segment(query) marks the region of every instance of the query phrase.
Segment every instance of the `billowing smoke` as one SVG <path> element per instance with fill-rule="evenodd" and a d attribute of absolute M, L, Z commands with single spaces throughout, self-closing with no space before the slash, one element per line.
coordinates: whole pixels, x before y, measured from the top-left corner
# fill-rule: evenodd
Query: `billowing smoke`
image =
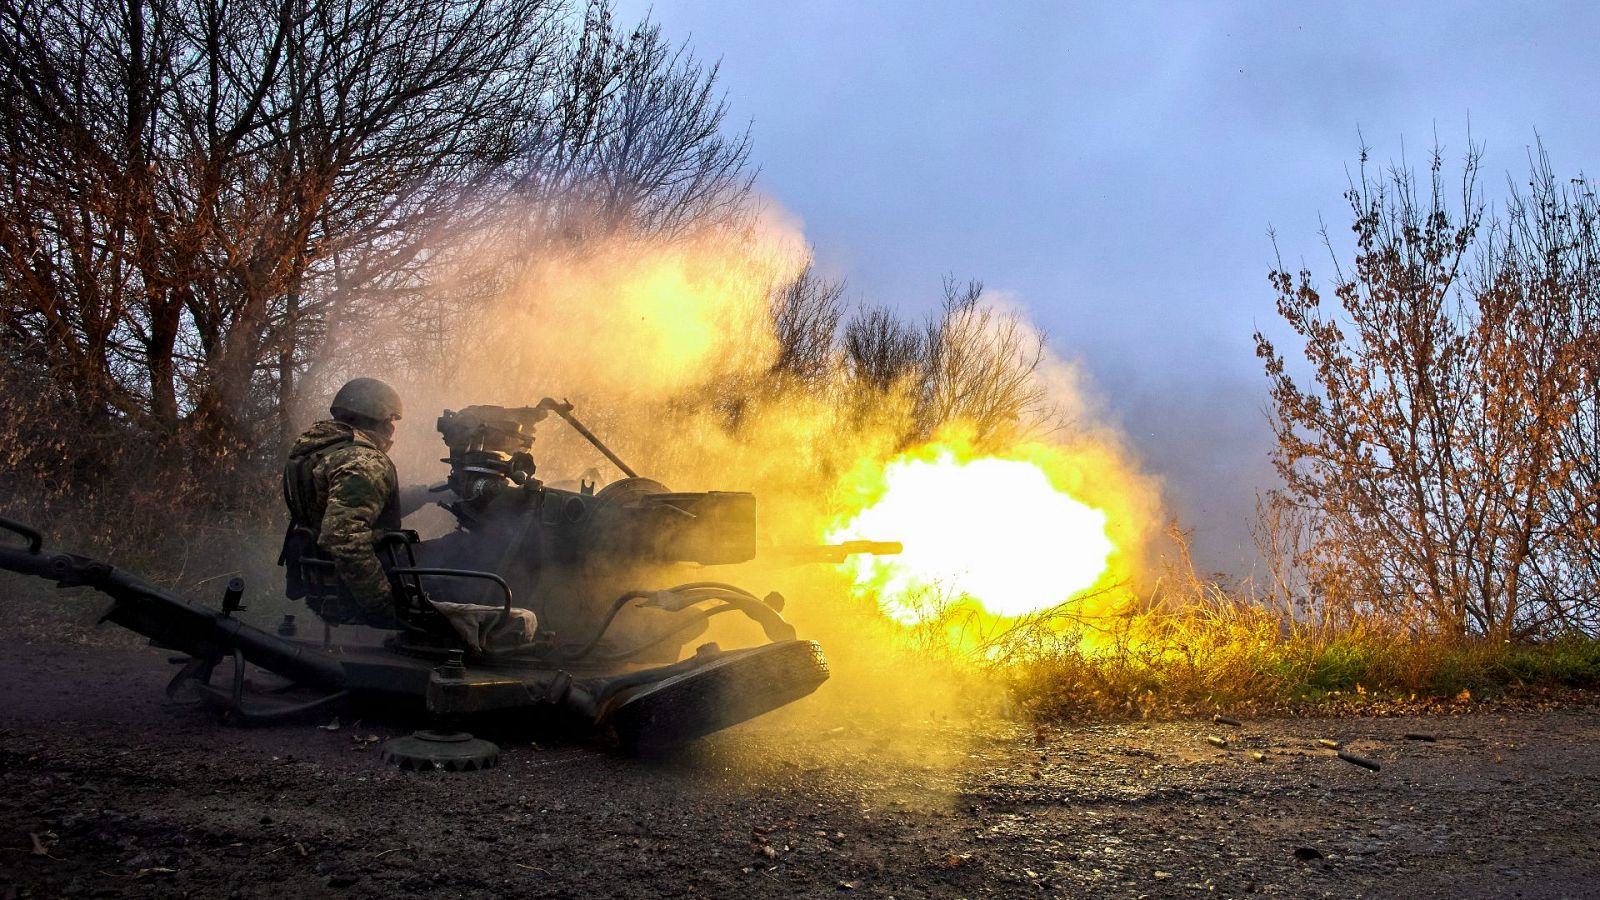
<path fill-rule="evenodd" d="M 1028 554 L 1002 560 L 1011 589 L 1037 590 L 1032 604 L 1012 598 L 1001 612 L 1069 609 L 1073 616 L 1051 618 L 1052 629 L 1117 612 L 1146 573 L 1152 538 L 1162 521 L 1158 486 L 1140 471 L 1120 435 L 1107 424 L 1078 367 L 1047 352 L 1013 298 L 980 296 L 965 334 L 945 334 L 945 352 L 957 361 L 987 346 L 1035 346 L 1041 355 L 1025 371 L 1035 415 L 1011 428 L 982 430 L 957 415 L 919 432 L 930 401 L 916 379 L 868 386 L 834 345 L 824 372 L 799 379 L 782 370 L 772 314 L 774 298 L 808 263 L 799 230 L 770 215 L 750 227 L 714 229 L 661 241 L 622 235 L 523 257 L 492 300 L 456 315 L 437 371 L 395 375 L 412 410 L 395 454 L 405 481 L 441 479 L 441 445 L 430 427 L 436 410 L 477 404 L 532 405 L 545 395 L 573 401 L 578 414 L 634 469 L 677 490 L 739 490 L 758 495 L 761 545 L 777 550 L 854 537 L 909 543 L 905 555 L 844 564 L 777 567 L 759 562 L 703 575 L 788 597 L 785 615 L 806 635 L 824 643 L 836 675 L 824 690 L 830 712 L 859 705 L 884 725 L 972 709 L 976 683 L 950 661 L 989 648 L 1015 621 L 962 595 L 995 578 L 963 584 L 940 573 L 908 572 L 932 534 L 955 544 L 1016 530 Z M 924 478 L 926 514 L 902 522 L 908 533 L 854 534 L 848 530 L 866 508 L 888 500 L 888 475 L 909 465 L 943 463 L 966 474 L 965 482 Z M 622 477 L 599 453 L 551 418 L 533 447 L 539 478 L 554 483 Z M 1018 497 L 1018 490 L 1046 493 L 1082 508 L 1104 531 L 1085 543 L 1100 547 L 1096 569 L 1063 582 L 1062 556 L 1082 549 L 1029 511 L 1039 497 Z M 984 480 L 982 462 L 1029 468 L 1037 477 L 1016 482 Z M 937 608 L 906 616 L 908 592 L 939 597 Z M 952 375 L 950 408 L 961 410 L 960 381 Z"/>

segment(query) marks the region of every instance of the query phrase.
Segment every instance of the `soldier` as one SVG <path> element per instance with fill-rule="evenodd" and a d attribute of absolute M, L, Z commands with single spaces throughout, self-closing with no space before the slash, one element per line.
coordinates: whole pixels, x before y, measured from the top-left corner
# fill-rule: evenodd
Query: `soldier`
<path fill-rule="evenodd" d="M 398 628 L 391 582 L 376 553 L 376 542 L 384 532 L 401 528 L 402 509 L 396 469 L 386 453 L 393 443 L 396 422 L 403 414 L 401 398 L 390 386 L 373 378 L 359 378 L 347 382 L 336 394 L 329 408 L 333 418 L 315 423 L 295 442 L 284 470 L 283 487 L 291 521 L 280 563 L 288 567 L 288 595 L 295 599 L 303 597 L 323 619 L 336 623 L 360 623 L 382 628 Z M 336 581 L 332 591 L 318 590 L 302 564 L 306 560 L 331 562 Z"/>

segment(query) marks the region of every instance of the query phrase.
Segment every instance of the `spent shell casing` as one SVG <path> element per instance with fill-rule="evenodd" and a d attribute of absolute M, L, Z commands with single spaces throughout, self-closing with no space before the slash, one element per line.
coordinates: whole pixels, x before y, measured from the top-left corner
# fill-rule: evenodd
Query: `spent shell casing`
<path fill-rule="evenodd" d="M 1332 739 L 1323 738 L 1318 740 L 1318 743 L 1325 747 L 1332 749 L 1338 749 L 1342 746 L 1340 742 Z"/>
<path fill-rule="evenodd" d="M 1380 764 L 1372 760 L 1344 751 L 1339 751 L 1337 755 L 1340 759 L 1361 767 L 1374 771 L 1378 771 L 1382 768 Z"/>
<path fill-rule="evenodd" d="M 1404 739 L 1411 740 L 1429 742 L 1436 742 L 1437 738 L 1432 734 L 1413 732 L 1404 733 Z"/>
<path fill-rule="evenodd" d="M 1227 740 L 1219 736 L 1207 736 L 1207 742 L 1219 748 L 1225 748 L 1227 745 Z"/>
<path fill-rule="evenodd" d="M 1251 751 L 1251 757 L 1258 762 L 1262 762 L 1266 760 L 1266 753 L 1262 751 Z"/>
<path fill-rule="evenodd" d="M 1242 723 L 1236 719 L 1218 714 L 1213 715 L 1213 722 L 1220 724 L 1236 727 L 1241 727 Z"/>

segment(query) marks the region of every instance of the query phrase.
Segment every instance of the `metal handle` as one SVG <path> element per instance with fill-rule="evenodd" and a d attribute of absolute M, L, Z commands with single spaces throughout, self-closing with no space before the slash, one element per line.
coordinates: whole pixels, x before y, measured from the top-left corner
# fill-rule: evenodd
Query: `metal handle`
<path fill-rule="evenodd" d="M 38 554 L 42 549 L 42 538 L 41 533 L 26 525 L 8 518 L 0 517 L 0 529 L 14 533 L 24 538 L 28 543 L 28 554 Z"/>
<path fill-rule="evenodd" d="M 391 569 L 391 574 L 440 577 L 473 578 L 492 581 L 499 586 L 504 595 L 504 605 L 493 627 L 495 629 L 502 627 L 511 617 L 513 602 L 513 595 L 509 584 L 499 575 L 484 571 L 446 568 L 414 567 L 403 567 Z"/>
<path fill-rule="evenodd" d="M 571 402 L 558 402 L 551 398 L 544 398 L 536 408 L 553 411 L 565 421 L 623 472 L 628 478 L 638 478 L 638 474 L 573 415 Z"/>

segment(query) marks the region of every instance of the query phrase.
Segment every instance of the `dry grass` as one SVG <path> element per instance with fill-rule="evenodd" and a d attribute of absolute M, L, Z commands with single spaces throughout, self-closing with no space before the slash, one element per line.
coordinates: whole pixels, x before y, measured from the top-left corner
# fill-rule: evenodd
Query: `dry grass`
<path fill-rule="evenodd" d="M 1345 625 L 1297 625 L 1264 608 L 1242 604 L 1194 606 L 1178 612 L 1131 618 L 1104 634 L 1093 648 L 1058 645 L 1053 652 L 1008 660 L 996 669 L 1018 703 L 1033 716 L 1046 719 L 1145 718 L 1220 712 L 1345 712 L 1371 714 L 1417 710 L 1548 689 L 1600 687 L 1600 642 L 1581 634 L 1539 643 L 1495 642 L 1413 634 L 1371 620 Z"/>

